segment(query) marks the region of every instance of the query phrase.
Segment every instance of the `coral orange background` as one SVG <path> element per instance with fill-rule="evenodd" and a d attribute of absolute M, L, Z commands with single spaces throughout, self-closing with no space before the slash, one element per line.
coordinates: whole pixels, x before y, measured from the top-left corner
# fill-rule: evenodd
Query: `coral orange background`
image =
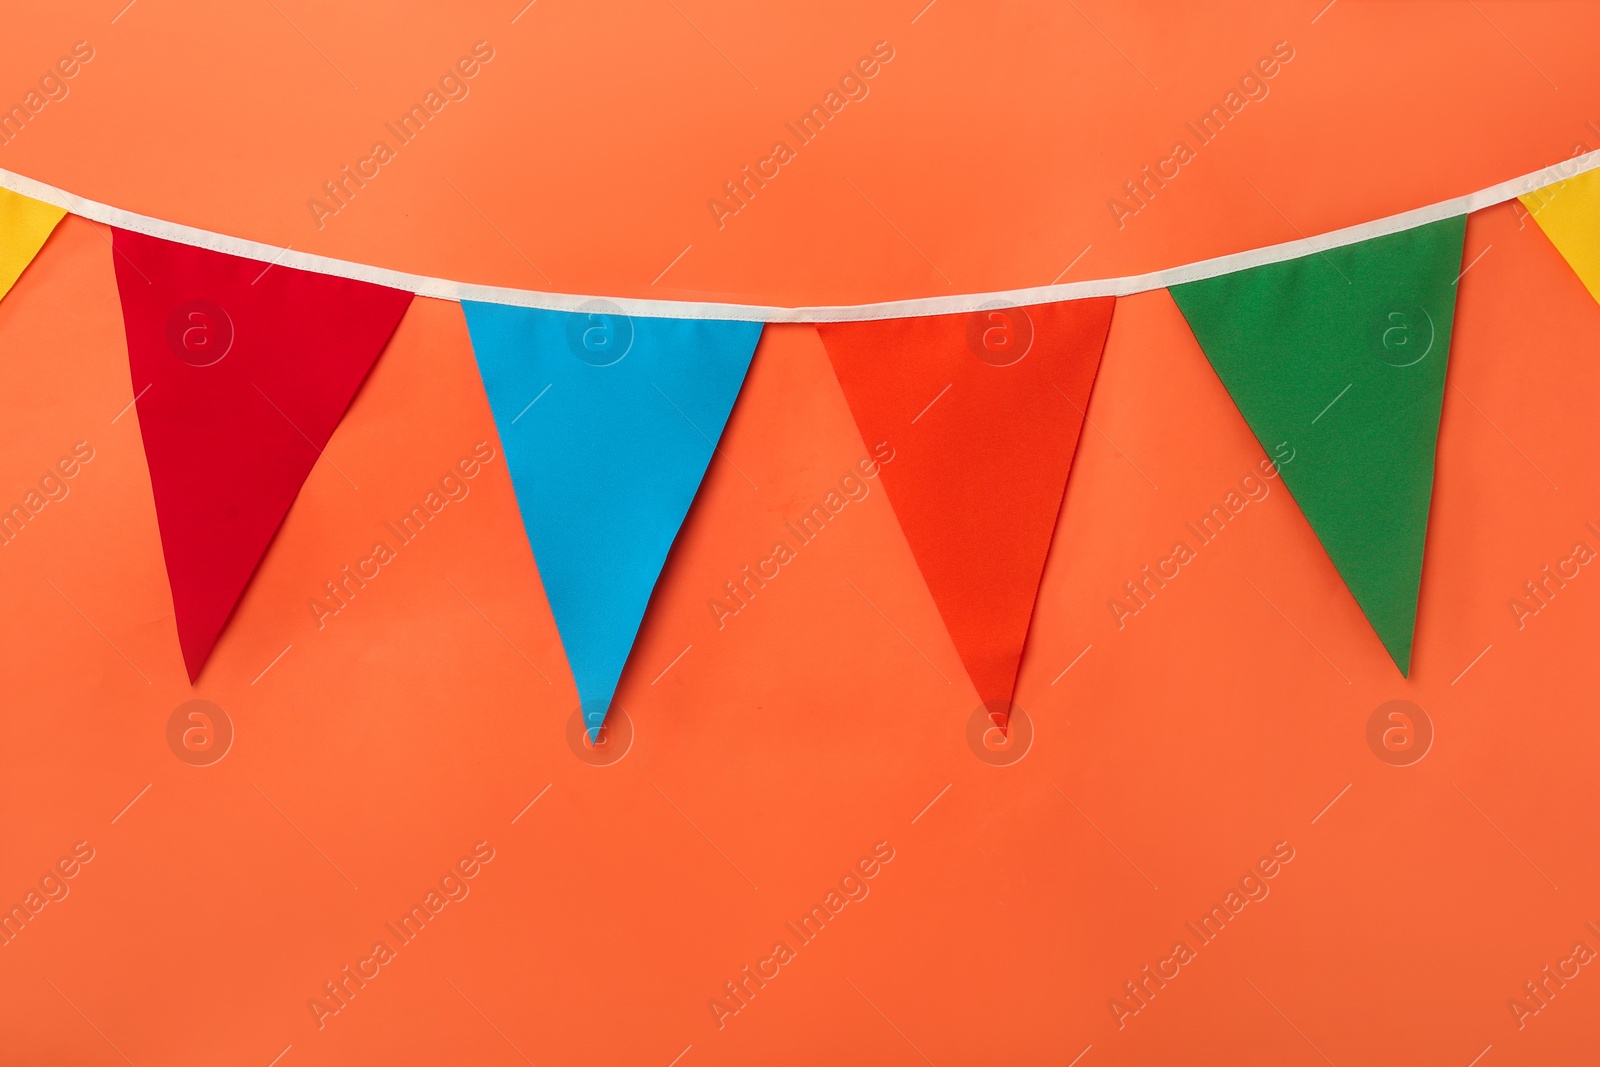
<path fill-rule="evenodd" d="M 1600 924 L 1594 698 L 1600 583 L 1585 570 L 1520 629 L 1506 603 L 1600 525 L 1599 309 L 1536 227 L 1505 205 L 1470 219 L 1411 680 L 1400 678 L 1281 485 L 1119 631 L 1105 603 L 1263 457 L 1165 292 L 1118 302 L 1017 688 L 1038 735 L 1020 763 L 990 767 L 965 742 L 975 699 L 878 484 L 720 631 L 705 602 L 865 453 L 813 327 L 770 327 L 618 693 L 637 734 L 620 763 L 590 767 L 566 746 L 575 695 L 500 460 L 321 631 L 306 601 L 493 428 L 457 306 L 418 299 L 314 471 L 196 687 L 184 680 L 132 396 L 106 229 L 68 217 L 0 309 L 0 500 L 10 505 L 79 440 L 96 456 L 0 556 L 0 901 L 19 899 L 80 840 L 95 856 L 0 956 L 0 1063 L 50 1063 L 815 1063 L 1044 1063 L 1590 1063 L 1600 1045 L 1600 980 L 1585 968 L 1519 1029 L 1506 1003 Z M 697 0 L 604 4 L 321 5 L 295 0 L 244 7 L 119 1 L 12 13 L 0 49 L 0 103 L 83 39 L 96 56 L 0 155 L 0 166 L 124 208 L 299 249 L 465 280 L 582 292 L 803 303 L 880 300 L 1132 273 L 1318 232 L 1465 193 L 1596 147 L 1595 13 L 1582 5 L 1131 5 L 823 4 L 783 11 Z M 481 39 L 496 51 L 458 101 L 319 231 L 304 203 Z M 830 128 L 720 230 L 704 204 L 882 39 L 896 54 Z M 1296 55 L 1229 127 L 1119 231 L 1105 204 L 1282 39 Z M 1107 1005 L 1279 841 L 1295 849 L 1270 888 L 1120 1029 Z M 869 888 L 720 1030 L 707 1005 L 881 840 L 895 851 Z M 480 840 L 496 858 L 320 1030 L 308 1002 Z M 165 740 L 172 709 L 197 696 L 224 707 L 238 732 L 227 758 L 207 768 L 180 763 Z M 1425 760 L 1394 768 L 1367 748 L 1368 716 L 1395 697 L 1424 707 L 1437 731 Z"/>

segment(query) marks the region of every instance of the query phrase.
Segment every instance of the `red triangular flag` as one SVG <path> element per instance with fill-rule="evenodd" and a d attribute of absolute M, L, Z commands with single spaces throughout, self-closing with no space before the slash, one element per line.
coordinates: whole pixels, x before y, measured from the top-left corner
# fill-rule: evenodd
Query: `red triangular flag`
<path fill-rule="evenodd" d="M 819 331 L 857 423 L 867 442 L 888 441 L 895 449 L 895 460 L 881 469 L 886 492 L 952 640 L 982 700 L 995 713 L 1007 714 L 1042 572 L 1114 306 L 1110 297 L 925 318 L 820 325 Z"/>
<path fill-rule="evenodd" d="M 283 518 L 359 387 L 411 301 L 412 294 L 365 283 L 267 264 L 116 229 L 114 260 L 128 343 L 130 368 L 184 660 L 193 682 Z"/>

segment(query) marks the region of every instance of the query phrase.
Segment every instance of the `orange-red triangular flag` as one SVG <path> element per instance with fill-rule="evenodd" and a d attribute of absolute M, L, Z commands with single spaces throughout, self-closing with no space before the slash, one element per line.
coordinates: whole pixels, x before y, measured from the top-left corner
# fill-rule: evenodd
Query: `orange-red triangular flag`
<path fill-rule="evenodd" d="M 1114 307 L 1110 297 L 945 316 L 822 325 L 818 329 L 864 439 L 891 442 L 897 455 L 883 470 L 884 487 L 934 600 L 981 700 L 995 713 L 1008 713 L 1041 576 Z"/>

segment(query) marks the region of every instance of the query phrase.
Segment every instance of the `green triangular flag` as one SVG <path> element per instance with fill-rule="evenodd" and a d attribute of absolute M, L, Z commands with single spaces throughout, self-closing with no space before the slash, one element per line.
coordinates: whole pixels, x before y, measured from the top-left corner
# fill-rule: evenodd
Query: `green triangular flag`
<path fill-rule="evenodd" d="M 1465 228 L 1464 215 L 1337 249 L 1170 288 L 1171 293 L 1221 380 L 1259 441 L 1270 454 L 1282 441 L 1295 451 L 1281 475 L 1342 577 L 1402 673 L 1409 671 L 1438 433 Z"/>

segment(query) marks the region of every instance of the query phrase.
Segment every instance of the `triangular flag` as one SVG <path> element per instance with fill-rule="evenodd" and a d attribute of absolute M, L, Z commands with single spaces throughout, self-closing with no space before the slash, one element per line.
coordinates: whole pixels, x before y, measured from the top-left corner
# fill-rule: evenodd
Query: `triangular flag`
<path fill-rule="evenodd" d="M 1271 454 L 1285 441 L 1294 459 L 1281 469 L 1284 481 L 1356 600 L 1403 675 L 1409 672 L 1437 442 L 1465 228 L 1464 215 L 1359 243 L 1171 288 L 1172 295 L 1224 385 L 1262 446 Z"/>
<path fill-rule="evenodd" d="M 40 202 L 5 189 L 0 189 L 0 299 L 6 295 L 41 248 L 50 234 L 66 213 L 64 209 Z"/>
<path fill-rule="evenodd" d="M 983 704 L 1002 722 L 1009 716 L 1019 664 L 1072 461 L 1113 312 L 1113 297 L 963 314 L 821 325 L 819 331 L 855 420 L 869 446 L 884 440 L 895 449 L 894 462 L 881 468 L 886 493 L 940 614 Z"/>
<path fill-rule="evenodd" d="M 1600 170 L 1591 170 L 1575 177 L 1520 197 L 1522 203 L 1576 273 L 1591 294 L 1600 301 Z"/>
<path fill-rule="evenodd" d="M 371 284 L 259 262 L 116 229 L 113 241 L 115 269 L 123 309 L 131 374 L 181 644 L 190 679 L 194 681 L 277 529 L 366 375 L 396 327 L 413 295 Z"/>
<path fill-rule="evenodd" d="M 598 735 L 666 558 L 696 494 L 744 379 L 762 330 L 761 323 L 632 317 L 618 313 L 549 311 L 463 301 L 468 327 L 534 558 L 571 668 L 590 735 Z"/>

